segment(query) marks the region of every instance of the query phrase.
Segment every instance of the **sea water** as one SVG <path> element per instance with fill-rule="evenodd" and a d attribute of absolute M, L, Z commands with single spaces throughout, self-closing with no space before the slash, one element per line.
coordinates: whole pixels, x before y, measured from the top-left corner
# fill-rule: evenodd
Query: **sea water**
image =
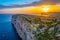
<path fill-rule="evenodd" d="M 0 40 L 21 40 L 21 39 L 18 35 L 16 31 L 15 32 L 13 25 L 12 27 L 11 22 L 12 14 L 0 14 Z"/>

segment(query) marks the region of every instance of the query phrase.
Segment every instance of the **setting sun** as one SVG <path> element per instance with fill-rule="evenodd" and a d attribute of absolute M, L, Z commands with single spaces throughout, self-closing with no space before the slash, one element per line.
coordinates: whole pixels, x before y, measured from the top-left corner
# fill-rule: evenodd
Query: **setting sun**
<path fill-rule="evenodd" d="M 48 6 L 44 6 L 42 9 L 43 12 L 48 12 L 49 11 L 49 7 Z"/>

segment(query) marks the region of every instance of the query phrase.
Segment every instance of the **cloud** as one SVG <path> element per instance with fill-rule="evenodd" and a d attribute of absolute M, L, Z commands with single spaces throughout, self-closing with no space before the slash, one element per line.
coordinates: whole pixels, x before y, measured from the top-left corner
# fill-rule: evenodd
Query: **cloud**
<path fill-rule="evenodd" d="M 33 3 L 21 5 L 17 4 L 5 5 L 1 5 L 0 3 L 0 9 L 12 8 L 18 8 L 30 6 L 36 6 L 34 5 L 38 2 L 33 2 Z"/>
<path fill-rule="evenodd" d="M 29 4 L 20 5 L 18 4 L 11 4 L 10 6 L 8 5 L 2 5 L 1 3 L 0 8 L 0 9 L 7 8 L 14 8 L 23 7 L 30 6 L 34 6 L 41 5 L 46 3 L 47 4 L 55 4 L 60 3 L 60 0 L 41 0 L 39 1 L 35 1 Z"/>
<path fill-rule="evenodd" d="M 56 3 L 60 3 L 60 0 L 42 0 L 45 2 L 49 2 Z"/>
<path fill-rule="evenodd" d="M 29 14 L 36 13 L 40 13 L 44 12 L 44 11 L 43 7 L 44 8 L 41 4 L 41 6 L 30 6 L 17 8 L 13 8 L 1 9 L 0 12 L 1 13 L 5 14 L 4 13 L 17 14 L 22 14 L 25 13 L 23 14 L 28 13 L 28 14 L 31 13 Z M 49 11 L 47 12 L 60 12 L 60 6 L 54 5 L 50 5 L 49 7 L 48 5 Z M 46 7 L 46 6 L 45 5 L 45 7 Z"/>
<path fill-rule="evenodd" d="M 9 5 L 11 6 L 7 5 L 0 5 L 0 9 L 8 8 L 12 8 L 21 7 L 24 5 Z"/>
<path fill-rule="evenodd" d="M 60 3 L 60 0 L 43 0 L 38 2 L 32 3 L 34 4 L 38 4 L 36 5 L 41 4 L 47 3 L 50 4 L 55 4 Z"/>
<path fill-rule="evenodd" d="M 36 8 L 31 6 L 30 7 L 26 7 L 18 8 L 12 8 L 2 9 L 1 8 L 0 13 L 4 13 L 2 14 L 7 13 L 16 14 L 16 13 L 20 14 L 18 13 L 34 13 L 34 11 L 32 11 Z"/>
<path fill-rule="evenodd" d="M 21 7 L 28 6 L 34 2 L 38 2 L 40 0 L 1 0 L 0 3 L 0 9 L 7 8 L 12 8 Z"/>
<path fill-rule="evenodd" d="M 11 4 L 10 6 L 6 5 L 0 5 L 0 13 L 15 13 L 13 14 L 18 13 L 35 13 L 35 12 L 37 9 L 36 6 L 39 6 L 46 3 L 49 4 L 53 4 L 54 5 L 60 2 L 60 0 L 39 0 L 41 1 L 31 3 L 29 4 L 21 5 L 17 4 L 19 5 L 15 4 Z M 34 11 L 34 9 L 35 9 L 35 10 Z M 39 11 L 37 11 L 37 12 L 38 12 Z"/>

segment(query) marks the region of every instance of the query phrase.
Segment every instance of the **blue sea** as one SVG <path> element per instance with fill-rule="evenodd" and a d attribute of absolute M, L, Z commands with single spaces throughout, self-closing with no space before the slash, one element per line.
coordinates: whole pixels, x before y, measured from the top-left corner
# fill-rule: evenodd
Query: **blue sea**
<path fill-rule="evenodd" d="M 21 39 L 18 35 L 14 28 L 11 24 L 11 22 L 12 14 L 0 14 L 0 40 L 21 40 Z"/>

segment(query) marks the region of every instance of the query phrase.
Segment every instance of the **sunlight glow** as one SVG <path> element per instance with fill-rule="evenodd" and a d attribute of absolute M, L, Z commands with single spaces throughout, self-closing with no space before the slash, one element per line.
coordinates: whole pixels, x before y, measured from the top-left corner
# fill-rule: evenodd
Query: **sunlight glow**
<path fill-rule="evenodd" d="M 43 12 L 48 12 L 50 8 L 48 6 L 44 6 L 42 9 Z"/>
<path fill-rule="evenodd" d="M 38 14 L 42 13 L 46 14 L 50 14 L 50 12 L 60 12 L 60 6 L 54 5 L 42 5 L 38 6 L 30 6 L 17 8 L 12 8 L 0 9 L 0 13 L 12 13 L 10 14 L 15 13 L 20 14 L 25 13 L 30 14 L 34 13 L 32 14 Z"/>

